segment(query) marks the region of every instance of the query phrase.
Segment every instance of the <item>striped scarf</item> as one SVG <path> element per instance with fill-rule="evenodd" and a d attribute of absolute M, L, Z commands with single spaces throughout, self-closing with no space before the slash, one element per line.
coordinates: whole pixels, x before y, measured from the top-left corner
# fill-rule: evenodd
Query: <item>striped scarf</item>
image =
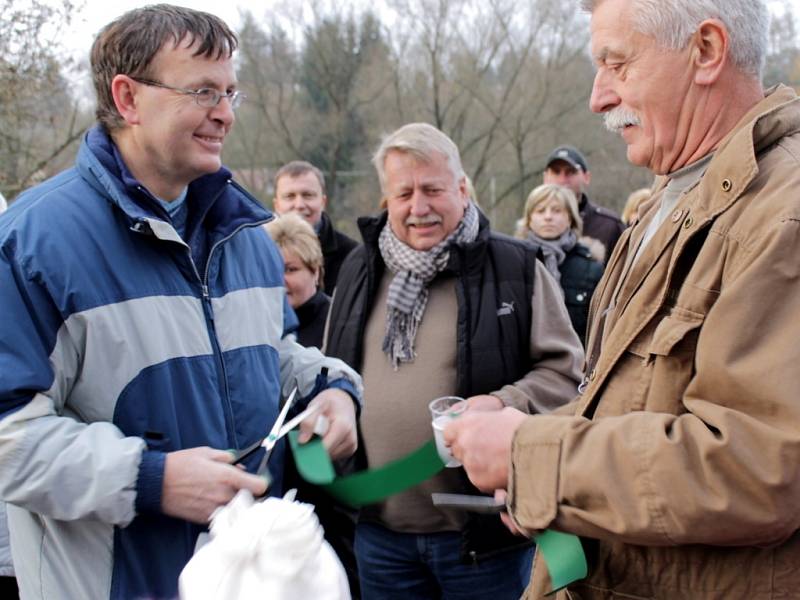
<path fill-rule="evenodd" d="M 578 241 L 576 233 L 571 229 L 569 229 L 558 238 L 549 240 L 540 237 L 531 231 L 528 234 L 527 239 L 540 247 L 542 251 L 544 259 L 544 264 L 549 273 L 560 283 L 561 274 L 560 271 L 560 266 L 564 261 L 568 253 L 574 248 Z"/>
<path fill-rule="evenodd" d="M 428 285 L 448 264 L 451 244 L 469 243 L 476 239 L 479 227 L 478 212 L 473 203 L 469 201 L 463 218 L 456 229 L 440 243 L 426 251 L 417 251 L 398 239 L 387 222 L 380 234 L 379 247 L 384 262 L 394 275 L 388 290 L 385 337 L 381 348 L 389 357 L 396 371 L 401 362 L 412 362 L 415 356 L 414 342 L 428 299 Z"/>

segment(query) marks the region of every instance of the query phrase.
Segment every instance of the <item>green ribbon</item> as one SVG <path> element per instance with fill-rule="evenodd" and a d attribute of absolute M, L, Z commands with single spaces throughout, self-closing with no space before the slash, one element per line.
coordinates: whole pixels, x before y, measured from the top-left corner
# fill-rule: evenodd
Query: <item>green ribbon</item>
<path fill-rule="evenodd" d="M 304 444 L 297 442 L 299 432 L 293 430 L 289 435 L 289 441 L 299 474 L 308 482 L 321 487 L 334 498 L 349 506 L 358 507 L 378 502 L 390 496 L 403 491 L 426 480 L 445 467 L 437 452 L 433 439 L 406 456 L 375 469 L 370 469 L 346 476 L 337 477 L 328 454 L 318 437 Z M 573 582 L 586 577 L 588 568 L 580 540 L 577 536 L 549 530 L 533 536 L 548 568 L 553 589 L 549 594 L 554 593 Z"/>
<path fill-rule="evenodd" d="M 308 482 L 322 487 L 332 496 L 343 503 L 353 507 L 359 507 L 378 502 L 390 496 L 403 491 L 431 477 L 445 467 L 437 452 L 433 439 L 405 457 L 389 463 L 381 468 L 363 471 L 347 476 L 337 478 L 329 457 L 320 439 L 316 438 L 305 444 L 299 444 L 297 440 L 298 432 L 292 431 L 288 435 L 298 472 Z"/>
<path fill-rule="evenodd" d="M 588 573 L 588 566 L 581 542 L 577 536 L 552 530 L 546 530 L 539 534 L 534 536 L 538 549 L 542 554 L 550 576 L 552 589 L 547 595 L 553 594 L 574 582 L 586 577 Z"/>

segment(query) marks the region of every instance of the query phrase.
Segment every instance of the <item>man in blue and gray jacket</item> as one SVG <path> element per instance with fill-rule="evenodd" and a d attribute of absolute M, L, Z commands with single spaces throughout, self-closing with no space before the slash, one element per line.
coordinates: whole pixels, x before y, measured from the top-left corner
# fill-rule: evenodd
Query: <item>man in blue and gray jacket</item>
<path fill-rule="evenodd" d="M 243 95 L 237 90 L 232 56 L 238 39 L 222 21 L 206 13 L 160 4 L 128 12 L 99 32 L 92 49 L 92 72 L 98 99 L 98 125 L 85 135 L 75 167 L 22 194 L 0 222 L 0 494 L 8 502 L 12 549 L 23 598 L 175 598 L 178 574 L 191 555 L 199 532 L 213 511 L 243 488 L 259 495 L 268 488 L 264 479 L 234 466 L 231 450 L 244 447 L 265 435 L 277 416 L 280 399 L 297 385 L 302 400 L 319 403 L 330 424 L 323 438 L 333 458 L 351 455 L 356 447 L 355 421 L 360 397 L 361 378 L 343 363 L 296 344 L 291 333 L 297 322 L 284 298 L 282 258 L 261 226 L 272 216 L 234 182 L 220 160 L 222 145 Z M 280 494 L 284 448 L 281 443 L 272 455 L 270 494 Z M 257 453 L 246 465 L 252 472 L 261 457 Z M 309 437 L 312 423 L 303 423 L 303 437 Z"/>

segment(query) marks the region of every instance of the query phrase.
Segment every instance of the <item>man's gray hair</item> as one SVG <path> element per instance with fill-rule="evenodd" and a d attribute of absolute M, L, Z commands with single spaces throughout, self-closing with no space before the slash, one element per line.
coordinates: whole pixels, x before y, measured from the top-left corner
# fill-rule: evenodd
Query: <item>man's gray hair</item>
<path fill-rule="evenodd" d="M 676 50 L 685 48 L 690 38 L 704 20 L 713 18 L 722 21 L 730 34 L 730 56 L 733 62 L 742 72 L 760 78 L 763 69 L 768 42 L 769 22 L 769 12 L 764 0 L 630 0 L 633 16 L 633 24 L 636 31 L 654 38 L 663 47 Z M 580 0 L 584 9 L 591 12 L 605 0 Z"/>
<path fill-rule="evenodd" d="M 377 171 L 382 191 L 385 191 L 385 178 L 384 163 L 387 155 L 391 150 L 410 154 L 419 160 L 425 163 L 431 162 L 437 154 L 445 157 L 456 182 L 465 175 L 461 162 L 459 150 L 453 141 L 445 134 L 430 124 L 424 123 L 411 123 L 401 127 L 384 138 L 374 155 L 372 161 Z"/>

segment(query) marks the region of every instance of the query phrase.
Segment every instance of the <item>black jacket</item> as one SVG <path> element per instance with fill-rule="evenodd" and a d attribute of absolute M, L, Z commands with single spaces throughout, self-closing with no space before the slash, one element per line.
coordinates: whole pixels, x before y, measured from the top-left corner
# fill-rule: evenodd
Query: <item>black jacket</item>
<path fill-rule="evenodd" d="M 358 245 L 356 241 L 335 229 L 328 214 L 323 211 L 321 218 L 318 232 L 317 232 L 323 255 L 324 268 L 323 291 L 330 296 L 333 292 L 341 265 L 351 250 Z"/>
<path fill-rule="evenodd" d="M 312 505 L 323 529 L 325 538 L 337 554 L 346 572 L 353 600 L 360 599 L 360 588 L 353 545 L 356 519 L 356 511 L 332 499 L 321 489 L 305 481 L 299 474 L 292 453 L 287 453 L 284 465 L 284 489 L 297 489 L 296 500 Z M 322 344 L 326 319 L 331 298 L 319 290 L 315 295 L 295 310 L 299 323 L 296 333 L 298 342 L 302 345 L 308 347 L 312 346 L 320 348 Z"/>
<path fill-rule="evenodd" d="M 601 241 L 606 248 L 605 261 L 607 263 L 615 246 L 625 227 L 620 218 L 611 210 L 598 206 L 589 200 L 584 193 L 580 200 L 579 210 L 583 223 L 582 231 L 584 235 Z"/>
<path fill-rule="evenodd" d="M 481 214 L 479 234 L 475 242 L 454 246 L 444 274 L 457 277 L 456 289 L 458 306 L 457 325 L 457 394 L 463 397 L 494 391 L 523 377 L 530 369 L 529 344 L 531 324 L 530 303 L 534 288 L 536 247 L 490 231 L 488 222 Z M 366 326 L 385 267 L 378 248 L 378 236 L 388 217 L 385 212 L 381 216 L 360 218 L 358 222 L 365 243 L 351 253 L 340 271 L 337 296 L 331 308 L 326 349 L 327 355 L 341 358 L 358 371 L 363 365 L 363 339 Z M 498 552 L 521 547 L 530 543 L 510 534 L 497 516 L 471 515 L 463 533 L 462 558 L 463 562 L 475 562 Z"/>
<path fill-rule="evenodd" d="M 561 275 L 560 284 L 564 292 L 566 305 L 572 325 L 585 347 L 585 341 L 590 301 L 595 288 L 602 276 L 604 269 L 603 264 L 594 258 L 588 248 L 578 242 L 566 256 L 559 269 Z"/>
<path fill-rule="evenodd" d="M 299 324 L 296 334 L 298 343 L 306 347 L 314 347 L 321 348 L 323 340 L 325 324 L 330 303 L 330 297 L 320 290 L 302 305 L 296 308 L 295 312 L 298 318 Z"/>

